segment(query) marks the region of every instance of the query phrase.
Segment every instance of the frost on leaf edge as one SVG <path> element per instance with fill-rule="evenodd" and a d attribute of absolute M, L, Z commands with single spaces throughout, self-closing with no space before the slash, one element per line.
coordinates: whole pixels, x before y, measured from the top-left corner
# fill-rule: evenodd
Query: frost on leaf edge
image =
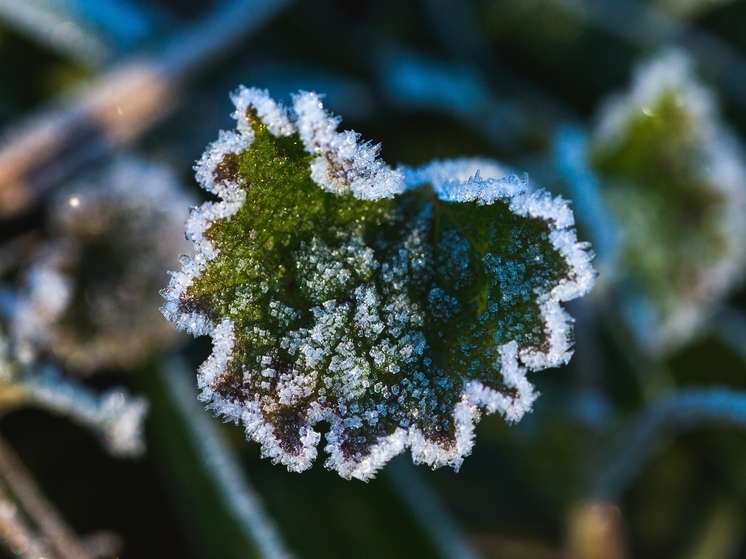
<path fill-rule="evenodd" d="M 326 112 L 317 93 L 301 92 L 293 97 L 293 106 L 287 109 L 273 100 L 266 90 L 241 87 L 231 97 L 236 109 L 232 115 L 237 121 L 236 131 L 222 131 L 194 167 L 199 185 L 221 199 L 192 209 L 186 228 L 187 239 L 194 243 L 195 257 L 181 256 L 182 271 L 172 272 L 170 284 L 164 291 L 163 314 L 179 328 L 195 336 L 211 335 L 214 350 L 197 372 L 201 398 L 215 414 L 244 425 L 247 437 L 261 444 L 261 456 L 286 465 L 288 470 L 299 472 L 310 468 L 317 456 L 320 434 L 311 427 L 322 420 L 331 423 L 324 450 L 330 455 L 324 465 L 347 479 L 369 480 L 392 458 L 410 448 L 414 463 L 423 463 L 435 468 L 448 465 L 457 470 L 474 445 L 474 429 L 483 407 L 487 413 L 501 413 L 509 423 L 519 421 L 538 397 L 525 373 L 567 363 L 571 355 L 571 318 L 559 304 L 588 293 L 596 280 L 587 243 L 577 242 L 573 215 L 567 201 L 540 191 L 528 192 L 528 176 L 504 175 L 504 168 L 492 160 L 471 158 L 435 162 L 416 169 L 406 168 L 392 169 L 377 158 L 379 147 L 361 141 L 355 132 L 335 132 L 340 120 Z M 337 434 L 343 427 L 339 418 L 316 405 L 310 409 L 305 431 L 301 432 L 302 450 L 298 455 L 285 452 L 261 413 L 258 401 L 232 404 L 213 391 L 211 385 L 227 368 L 235 341 L 232 322 L 227 318 L 216 324 L 202 312 L 183 313 L 178 306 L 182 296 L 218 252 L 204 235 L 214 220 L 231 218 L 244 203 L 246 194 L 240 184 L 226 180 L 215 181 L 215 170 L 227 154 L 238 154 L 249 148 L 255 136 L 247 115 L 250 106 L 272 135 L 283 137 L 298 132 L 307 152 L 317 156 L 310 165 L 311 178 L 322 188 L 338 195 L 350 191 L 356 198 L 372 200 L 390 197 L 429 182 L 440 199 L 455 202 L 475 201 L 481 205 L 509 199 L 511 211 L 522 216 L 542 219 L 550 225 L 550 242 L 568 264 L 569 275 L 548 293 L 540 294 L 538 301 L 548 340 L 548 351 L 520 350 L 515 340 L 500 346 L 501 373 L 506 385 L 515 388 L 517 397 L 509 397 L 477 381 L 467 381 L 453 412 L 456 444 L 448 450 L 427 439 L 418 427 L 397 428 L 394 433 L 378 440 L 364 460 L 345 459 Z"/>
<path fill-rule="evenodd" d="M 518 355 L 522 364 L 530 370 L 535 371 L 566 364 L 572 355 L 571 327 L 573 320 L 559 304 L 586 295 L 592 288 L 596 279 L 596 273 L 591 264 L 593 256 L 589 243 L 577 241 L 574 216 L 569 203 L 560 196 L 554 197 L 542 190 L 529 189 L 527 173 L 520 178 L 510 170 L 492 160 L 479 158 L 462 158 L 453 160 L 435 161 L 418 168 L 402 168 L 408 189 L 431 183 L 436 194 L 442 201 L 463 202 L 473 201 L 481 205 L 488 205 L 500 200 L 510 200 L 510 210 L 517 215 L 544 220 L 550 229 L 549 239 L 553 247 L 563 258 L 568 266 L 568 275 L 548 293 L 538 294 L 541 313 L 548 339 L 548 351 L 522 350 Z"/>

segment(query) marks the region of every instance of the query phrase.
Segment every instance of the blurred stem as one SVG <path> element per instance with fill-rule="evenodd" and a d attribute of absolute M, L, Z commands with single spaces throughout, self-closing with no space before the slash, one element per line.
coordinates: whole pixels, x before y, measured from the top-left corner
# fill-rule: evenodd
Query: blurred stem
<path fill-rule="evenodd" d="M 259 28 L 292 0 L 233 0 L 220 3 L 217 9 L 201 20 L 173 34 L 158 51 L 132 58 L 115 66 L 96 79 L 74 97 L 47 107 L 29 117 L 13 129 L 7 130 L 0 148 L 0 219 L 26 212 L 49 191 L 83 167 L 101 159 L 117 148 L 132 142 L 155 123 L 177 107 L 181 89 L 189 79 L 235 45 L 249 33 Z"/>
<path fill-rule="evenodd" d="M 198 403 L 196 390 L 190 381 L 193 377 L 180 360 L 174 359 L 167 365 L 159 370 L 162 379 L 188 430 L 191 444 L 200 456 L 204 457 L 206 469 L 216 487 L 224 505 L 241 529 L 246 539 L 253 544 L 258 556 L 267 559 L 289 558 L 293 556 L 280 534 L 275 524 L 266 512 L 260 498 L 251 485 L 225 439 L 216 427 L 215 422 Z"/>
<path fill-rule="evenodd" d="M 602 386 L 605 373 L 605 365 L 602 349 L 599 345 L 598 334 L 599 325 L 596 310 L 586 299 L 571 302 L 569 306 L 576 321 L 576 352 L 571 367 L 575 372 L 578 395 L 584 398 L 572 404 L 573 412 L 579 416 L 585 429 L 579 434 L 582 444 L 579 465 L 583 479 L 592 478 L 593 466 L 597 462 L 600 444 L 607 434 L 610 426 L 615 419 L 612 408 Z M 576 505 L 569 513 L 565 551 L 573 559 L 626 559 L 629 555 L 627 551 L 620 511 L 614 504 L 600 501 L 585 501 Z"/>
<path fill-rule="evenodd" d="M 583 419 L 585 424 L 592 432 L 597 433 L 603 432 L 608 426 L 613 411 L 608 397 L 605 393 L 604 378 L 608 374 L 603 349 L 600 344 L 599 335 L 600 323 L 596 308 L 588 299 L 579 299 L 568 303 L 567 308 L 575 319 L 575 339 L 574 352 L 571 369 L 578 394 L 592 396 L 596 401 L 595 411 L 586 413 L 581 410 L 576 410 Z"/>
<path fill-rule="evenodd" d="M 23 559 L 38 559 L 42 557 L 46 559 L 55 559 L 55 557 L 46 546 L 21 517 L 17 506 L 7 495 L 4 488 L 0 487 L 0 538 L 9 550 L 15 555 L 19 556 Z"/>
<path fill-rule="evenodd" d="M 459 527 L 446 509 L 443 503 L 434 491 L 423 478 L 415 466 L 401 456 L 388 464 L 385 470 L 388 479 L 409 511 L 415 518 L 432 543 L 442 559 L 479 559 L 478 555 L 465 538 Z"/>
<path fill-rule="evenodd" d="M 746 392 L 723 388 L 701 388 L 697 389 L 682 389 L 652 402 L 650 406 L 634 416 L 623 429 L 621 437 L 606 454 L 608 458 L 596 479 L 593 489 L 594 495 L 604 501 L 615 501 L 634 481 L 663 444 L 669 437 L 706 424 L 720 424 L 746 427 Z"/>
<path fill-rule="evenodd" d="M 656 348 L 650 346 L 651 332 L 656 326 L 655 312 L 644 297 L 636 291 L 625 292 L 614 283 L 620 255 L 620 235 L 619 228 L 612 215 L 608 212 L 602 196 L 599 178 L 590 167 L 588 161 L 588 139 L 581 128 L 573 125 L 565 125 L 555 134 L 554 145 L 555 166 L 558 172 L 568 185 L 577 216 L 591 240 L 593 249 L 597 256 L 596 266 L 599 273 L 599 284 L 596 288 L 595 298 L 607 307 L 624 326 L 620 327 L 612 326 L 609 330 L 638 380 L 645 399 L 651 399 L 674 386 L 671 375 L 655 354 Z M 607 300 L 612 298 L 618 301 L 618 307 L 612 307 Z"/>
<path fill-rule="evenodd" d="M 11 447 L 0 436 L 0 476 L 7 484 L 9 489 L 30 519 L 37 525 L 43 538 L 48 541 L 56 552 L 59 559 L 94 559 L 88 553 L 75 534 L 67 525 L 57 511 L 44 497 Z M 44 558 L 44 554 L 34 556 Z"/>
<path fill-rule="evenodd" d="M 116 387 L 100 394 L 85 385 L 64 376 L 51 364 L 26 366 L 0 361 L 0 412 L 5 413 L 22 406 L 34 405 L 64 416 L 94 432 L 109 453 L 118 457 L 137 457 L 145 451 L 142 435 L 143 420 L 148 410 L 147 401 L 141 397 L 131 396 L 124 388 Z"/>
<path fill-rule="evenodd" d="M 61 10 L 54 3 L 26 0 L 19 2 L 15 0 L 0 0 L 0 11 L 4 24 L 11 25 L 47 48 L 62 55 L 71 57 L 79 63 L 90 68 L 98 67 L 113 56 L 113 49 L 102 33 L 83 21 L 75 20 L 74 14 L 66 10 Z M 59 33 L 66 27 L 72 29 L 72 33 Z"/>
<path fill-rule="evenodd" d="M 564 125 L 555 135 L 554 144 L 556 167 L 559 173 L 568 184 L 574 205 L 576 209 L 575 214 L 582 222 L 592 242 L 593 248 L 597 255 L 596 265 L 600 275 L 613 275 L 619 256 L 619 238 L 618 227 L 606 208 L 601 195 L 599 180 L 588 164 L 588 142 L 585 133 L 577 126 Z"/>

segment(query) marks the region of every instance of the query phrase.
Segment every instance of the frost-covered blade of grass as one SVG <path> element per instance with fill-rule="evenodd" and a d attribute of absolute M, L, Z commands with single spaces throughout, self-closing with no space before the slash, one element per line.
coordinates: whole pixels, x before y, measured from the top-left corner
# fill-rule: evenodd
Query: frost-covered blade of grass
<path fill-rule="evenodd" d="M 196 166 L 199 183 L 219 198 L 192 211 L 186 233 L 195 246 L 195 258 L 185 257 L 165 292 L 164 314 L 182 330 L 213 337 L 214 351 L 198 372 L 202 398 L 218 415 L 244 424 L 248 437 L 262 444 L 262 454 L 296 472 L 308 469 L 316 457 L 321 434 L 313 428 L 320 421 L 329 422 L 326 465 L 347 478 L 370 479 L 390 458 L 410 448 L 415 462 L 458 467 L 471 449 L 480 408 L 517 422 L 530 408 L 537 395 L 525 372 L 563 364 L 571 355 L 570 319 L 559 304 L 590 291 L 595 278 L 586 245 L 577 241 L 568 203 L 543 192 L 527 192 L 526 177 L 500 176 L 494 163 L 475 160 L 439 162 L 417 169 L 393 169 L 378 159 L 378 147 L 362 142 L 354 132 L 336 132 L 340 120 L 327 114 L 314 93 L 299 93 L 288 110 L 276 103 L 262 90 L 240 88 L 235 95 L 237 130 L 221 133 Z"/>
<path fill-rule="evenodd" d="M 25 406 L 35 406 L 68 418 L 94 432 L 111 455 L 118 457 L 139 457 L 145 452 L 144 425 L 149 405 L 143 397 L 131 395 L 124 387 L 114 387 L 102 393 L 98 393 L 82 383 L 66 378 L 52 364 L 36 362 L 30 364 L 20 359 L 0 328 L 0 409 L 6 411 Z"/>

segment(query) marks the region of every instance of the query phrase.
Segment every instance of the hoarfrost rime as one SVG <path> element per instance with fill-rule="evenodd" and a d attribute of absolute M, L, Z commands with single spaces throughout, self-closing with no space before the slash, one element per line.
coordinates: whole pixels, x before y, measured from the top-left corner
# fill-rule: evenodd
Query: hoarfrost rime
<path fill-rule="evenodd" d="M 336 132 L 340 120 L 326 113 L 316 93 L 297 94 L 289 110 L 274 102 L 265 91 L 241 88 L 234 95 L 236 131 L 222 132 L 195 167 L 201 186 L 220 197 L 193 210 L 186 231 L 195 248 L 195 257 L 185 258 L 165 291 L 164 315 L 189 333 L 213 337 L 213 353 L 199 369 L 201 397 L 216 414 L 244 425 L 248 437 L 262 444 L 262 455 L 295 471 L 307 470 L 316 457 L 320 435 L 313 427 L 320 421 L 329 422 L 326 465 L 346 478 L 370 479 L 392 457 L 410 448 L 414 462 L 458 468 L 471 449 L 480 408 L 515 422 L 530 410 L 536 396 L 526 372 L 558 365 L 570 359 L 570 318 L 559 304 L 589 292 L 595 278 L 586 244 L 576 242 L 571 211 L 564 200 L 527 189 L 527 178 L 506 173 L 500 164 L 482 159 L 443 161 L 417 168 L 392 169 L 378 159 L 378 148 L 362 142 L 355 132 Z"/>

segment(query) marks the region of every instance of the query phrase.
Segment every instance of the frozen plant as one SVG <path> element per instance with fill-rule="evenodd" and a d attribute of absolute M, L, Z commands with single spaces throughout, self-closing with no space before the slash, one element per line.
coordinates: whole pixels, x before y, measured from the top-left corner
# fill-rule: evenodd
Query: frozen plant
<path fill-rule="evenodd" d="M 688 341 L 705 320 L 714 305 L 742 278 L 746 257 L 746 166 L 741 144 L 722 121 L 712 92 L 696 80 L 690 59 L 683 51 L 668 51 L 637 68 L 630 91 L 610 99 L 602 109 L 592 139 L 590 158 L 592 165 L 602 176 L 602 194 L 621 230 L 618 273 L 611 280 L 642 295 L 630 297 L 629 313 L 636 319 L 648 314 L 647 325 L 637 329 L 639 340 L 652 352 L 663 353 Z"/>
<path fill-rule="evenodd" d="M 571 209 L 564 200 L 528 190 L 527 177 L 506 176 L 498 164 L 482 160 L 442 161 L 416 168 L 393 169 L 378 158 L 379 147 L 361 141 L 355 132 L 337 132 L 339 119 L 328 115 L 316 93 L 295 94 L 291 108 L 282 107 L 261 90 L 241 88 L 233 95 L 237 130 L 221 133 L 196 166 L 198 182 L 219 198 L 193 210 L 185 228 L 195 250 L 194 258 L 185 256 L 164 293 L 163 314 L 186 332 L 213 337 L 213 352 L 198 371 L 201 397 L 217 415 L 244 425 L 248 437 L 262 444 L 262 454 L 296 472 L 311 467 L 321 435 L 313 427 L 320 421 L 328 422 L 326 465 L 346 478 L 370 479 L 391 458 L 409 448 L 416 463 L 458 468 L 473 446 L 474 426 L 482 409 L 515 423 L 530 409 L 537 396 L 525 373 L 566 363 L 571 354 L 571 319 L 559 304 L 589 292 L 595 278 L 586 244 L 577 242 Z"/>
<path fill-rule="evenodd" d="M 172 328 L 168 328 L 155 310 L 159 304 L 158 291 L 164 279 L 163 267 L 170 262 L 177 263 L 174 255 L 189 248 L 183 237 L 183 224 L 191 199 L 168 168 L 131 156 L 115 160 L 107 166 L 62 189 L 50 202 L 50 234 L 54 239 L 36 254 L 25 275 L 12 325 L 13 338 L 18 358 L 27 364 L 43 356 L 62 363 L 67 371 L 87 375 L 98 369 L 113 368 L 131 368 L 165 347 L 178 343 Z"/>

